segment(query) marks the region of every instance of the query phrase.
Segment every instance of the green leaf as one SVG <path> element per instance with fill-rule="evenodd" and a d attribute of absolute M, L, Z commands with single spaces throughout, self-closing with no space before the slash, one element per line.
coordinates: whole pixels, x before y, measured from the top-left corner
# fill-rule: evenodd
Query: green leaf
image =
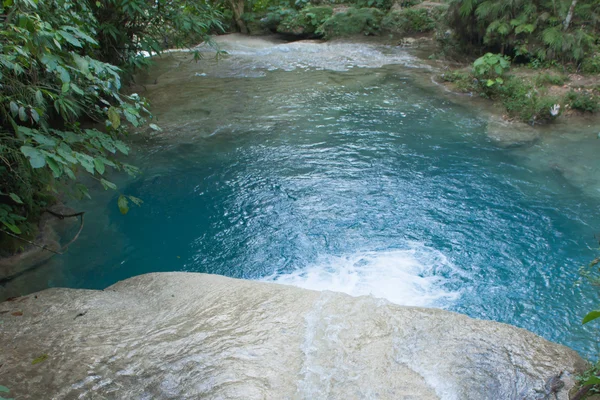
<path fill-rule="evenodd" d="M 30 111 L 31 116 L 36 123 L 38 123 L 40 118 L 39 114 L 35 109 L 31 108 Z"/>
<path fill-rule="evenodd" d="M 149 124 L 149 127 L 153 130 L 158 131 L 162 131 L 162 128 L 161 128 L 157 125 L 153 123 Z"/>
<path fill-rule="evenodd" d="M 105 166 L 102 160 L 98 158 L 94 158 L 94 164 L 96 169 L 100 175 L 103 175 L 105 171 Z"/>
<path fill-rule="evenodd" d="M 75 187 L 82 196 L 82 197 L 86 197 L 91 200 L 91 196 L 89 194 L 88 188 L 84 185 L 80 184 L 76 184 Z"/>
<path fill-rule="evenodd" d="M 69 91 L 70 87 L 70 82 L 64 82 L 62 85 L 62 93 L 67 93 Z"/>
<path fill-rule="evenodd" d="M 583 384 L 583 386 L 590 385 L 595 385 L 600 384 L 600 378 L 596 376 L 592 376 L 586 380 Z"/>
<path fill-rule="evenodd" d="M 493 86 L 495 83 L 495 81 L 490 79 L 488 79 L 486 83 L 486 86 L 489 87 Z"/>
<path fill-rule="evenodd" d="M 34 365 L 41 363 L 48 359 L 48 354 L 44 354 L 34 359 L 31 364 Z"/>
<path fill-rule="evenodd" d="M 77 54 L 73 53 L 73 59 L 80 71 L 87 75 L 89 72 L 89 62 L 83 57 L 82 57 Z"/>
<path fill-rule="evenodd" d="M 5 393 L 9 393 L 10 391 L 7 387 L 0 385 L 0 392 Z"/>
<path fill-rule="evenodd" d="M 71 89 L 76 93 L 83 96 L 84 95 L 85 95 L 84 91 L 75 84 L 71 83 Z"/>
<path fill-rule="evenodd" d="M 104 179 L 101 179 L 100 181 L 106 191 L 107 190 L 110 188 L 110 189 L 115 190 L 117 189 L 117 185 L 111 182 Z"/>
<path fill-rule="evenodd" d="M 60 78 L 63 83 L 70 82 L 71 79 L 69 74 L 67 70 L 61 66 L 57 66 L 56 69 L 57 72 L 59 72 Z"/>
<path fill-rule="evenodd" d="M 14 201 L 19 204 L 24 204 L 20 197 L 17 194 L 13 193 L 9 193 L 10 198 Z"/>
<path fill-rule="evenodd" d="M 19 119 L 24 122 L 27 121 L 27 116 L 25 108 L 21 106 L 18 111 Z"/>
<path fill-rule="evenodd" d="M 43 93 L 39 90 L 37 90 L 35 94 L 36 101 L 38 105 L 42 105 L 44 104 L 44 100 Z"/>
<path fill-rule="evenodd" d="M 75 36 L 70 33 L 63 30 L 59 30 L 57 33 L 68 42 L 72 45 L 76 47 L 82 47 L 81 43 Z"/>
<path fill-rule="evenodd" d="M 121 141 L 117 140 L 114 143 L 115 147 L 122 153 L 126 155 L 128 155 L 129 149 L 126 144 Z"/>
<path fill-rule="evenodd" d="M 128 195 L 129 200 L 131 200 L 135 205 L 140 206 L 143 202 L 142 200 L 136 197 L 130 195 L 129 197 Z"/>
<path fill-rule="evenodd" d="M 35 169 L 44 167 L 46 164 L 46 160 L 42 153 L 38 149 L 28 146 L 22 146 L 20 149 L 23 154 L 29 159 L 31 166 Z"/>
<path fill-rule="evenodd" d="M 115 129 L 118 129 L 120 125 L 120 117 L 118 112 L 116 108 L 114 107 L 110 107 L 108 111 L 108 118 L 112 125 Z"/>
<path fill-rule="evenodd" d="M 127 110 L 124 110 L 124 114 L 126 118 L 130 123 L 136 127 L 140 126 L 139 125 L 138 118 L 132 113 Z"/>
<path fill-rule="evenodd" d="M 82 165 L 85 170 L 91 174 L 94 174 L 94 161 L 92 157 L 86 154 L 78 153 L 80 152 L 75 152 L 75 157 L 80 164 Z"/>
<path fill-rule="evenodd" d="M 58 179 L 62 174 L 62 169 L 61 167 L 54 159 L 50 158 L 46 158 L 47 163 L 50 168 L 53 172 L 53 176 Z"/>
<path fill-rule="evenodd" d="M 56 150 L 57 154 L 59 155 L 68 162 L 71 163 L 76 163 L 77 159 L 73 156 L 73 152 L 71 148 L 67 145 L 65 143 L 61 143 L 59 147 Z"/>
<path fill-rule="evenodd" d="M 21 230 L 15 225 L 3 220 L 0 221 L 14 233 L 17 234 L 21 234 Z"/>
<path fill-rule="evenodd" d="M 76 177 L 74 173 L 70 168 L 66 167 L 65 166 L 64 171 L 69 178 L 75 181 Z"/>
<path fill-rule="evenodd" d="M 39 145 L 43 146 L 47 146 L 54 147 L 56 144 L 56 140 L 49 136 L 43 135 L 44 134 L 35 133 L 33 133 L 38 131 L 30 131 L 29 134 Z M 23 131 L 22 127 L 19 131 Z"/>
<path fill-rule="evenodd" d="M 17 116 L 17 115 L 19 111 L 19 106 L 13 101 L 11 101 L 10 104 L 10 109 L 13 116 L 13 117 Z"/>
<path fill-rule="evenodd" d="M 582 323 L 583 324 L 585 324 L 598 318 L 600 318 L 600 310 L 595 310 L 590 312 L 583 318 Z"/>
<path fill-rule="evenodd" d="M 126 197 L 124 195 L 120 195 L 118 199 L 118 205 L 120 212 L 124 215 L 128 213 L 129 209 L 128 201 Z"/>

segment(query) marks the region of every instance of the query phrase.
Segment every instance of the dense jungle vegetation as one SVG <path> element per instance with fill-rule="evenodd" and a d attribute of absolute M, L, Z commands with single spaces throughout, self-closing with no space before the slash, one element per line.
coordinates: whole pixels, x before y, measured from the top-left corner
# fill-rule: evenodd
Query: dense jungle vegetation
<path fill-rule="evenodd" d="M 136 0 L 73 1 L 68 0 L 4 0 L 0 11 L 2 27 L 0 39 L 1 125 L 0 140 L 0 221 L 4 228 L 2 252 L 15 251 L 8 243 L 9 234 L 32 238 L 36 233 L 36 222 L 44 209 L 55 201 L 57 195 L 89 196 L 86 186 L 76 182 L 85 173 L 107 189 L 118 189 L 104 176 L 109 168 L 136 174 L 136 168 L 123 162 L 117 155 L 129 153 L 124 137 L 132 130 L 139 128 L 152 119 L 147 102 L 136 94 L 124 94 L 121 87 L 130 81 L 135 70 L 147 66 L 148 60 L 142 52 L 159 52 L 166 47 L 178 47 L 209 40 L 209 33 L 220 31 L 220 13 L 214 8 L 202 2 L 180 0 L 151 2 Z M 122 212 L 126 212 L 129 202 L 140 203 L 136 197 L 121 195 L 118 202 Z M 160 129 L 156 124 L 149 124 L 150 129 Z"/>

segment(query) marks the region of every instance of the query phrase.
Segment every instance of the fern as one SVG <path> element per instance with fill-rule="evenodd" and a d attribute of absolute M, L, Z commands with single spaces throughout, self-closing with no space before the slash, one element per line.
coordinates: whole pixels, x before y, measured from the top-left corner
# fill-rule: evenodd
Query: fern
<path fill-rule="evenodd" d="M 564 39 L 561 29 L 558 27 L 549 27 L 542 32 L 542 39 L 545 44 L 554 50 L 561 50 L 563 45 Z"/>

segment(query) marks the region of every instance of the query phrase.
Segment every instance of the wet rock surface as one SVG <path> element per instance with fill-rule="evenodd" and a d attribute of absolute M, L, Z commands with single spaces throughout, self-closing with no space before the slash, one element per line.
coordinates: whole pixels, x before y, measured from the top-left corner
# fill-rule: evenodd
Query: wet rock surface
<path fill-rule="evenodd" d="M 527 331 L 500 323 L 471 319 L 466 316 L 442 310 L 400 306 L 370 297 L 351 297 L 340 293 L 311 291 L 283 285 L 239 280 L 219 276 L 190 273 L 157 273 L 138 276 L 118 283 L 103 291 L 64 289 L 50 289 L 0 304 L 0 382 L 11 389 L 11 396 L 21 399 L 66 399 L 89 398 L 134 399 L 196 399 L 200 398 L 261 399 L 379 398 L 384 399 L 539 399 L 551 398 L 567 399 L 567 393 L 574 383 L 573 375 L 586 365 L 573 350 L 547 341 Z"/>

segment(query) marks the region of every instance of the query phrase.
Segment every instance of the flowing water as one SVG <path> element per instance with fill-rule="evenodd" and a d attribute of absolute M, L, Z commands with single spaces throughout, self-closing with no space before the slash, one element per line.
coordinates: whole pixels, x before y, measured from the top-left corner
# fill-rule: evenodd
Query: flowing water
<path fill-rule="evenodd" d="M 118 212 L 114 193 L 97 190 L 92 201 L 71 204 L 74 208 L 87 210 L 85 230 L 69 252 L 11 283 L 21 291 L 53 286 L 101 289 L 122 279 L 153 271 L 195 271 L 385 298 L 398 304 L 445 308 L 480 318 L 510 323 L 572 347 L 586 355 L 595 355 L 595 330 L 580 325 L 582 316 L 597 305 L 596 290 L 586 283 L 579 284 L 579 268 L 595 257 L 596 234 L 600 229 L 600 180 L 598 127 L 561 125 L 536 132 L 534 141 L 530 130 L 506 127 L 508 140 L 499 140 L 490 119 L 467 98 L 445 97 L 429 81 L 430 72 L 405 50 L 381 45 L 307 42 L 286 44 L 232 37 L 221 44 L 231 54 L 216 62 L 208 50 L 200 63 L 193 63 L 189 54 L 173 54 L 160 60 L 143 84 L 164 133 L 134 143 L 133 162 L 144 172 L 136 179 L 113 175 L 122 192 L 144 199 L 144 204 L 123 216 Z"/>

